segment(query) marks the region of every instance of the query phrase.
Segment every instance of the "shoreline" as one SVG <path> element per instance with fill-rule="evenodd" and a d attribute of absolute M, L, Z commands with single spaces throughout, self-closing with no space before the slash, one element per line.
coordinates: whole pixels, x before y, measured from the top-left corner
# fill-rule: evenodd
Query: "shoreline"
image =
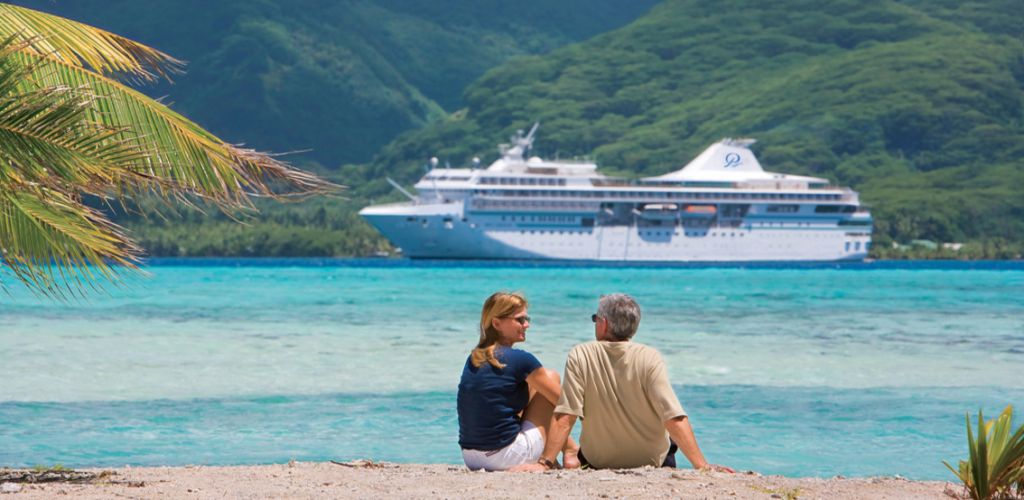
<path fill-rule="evenodd" d="M 787 270 L 808 269 L 881 270 L 1024 270 L 1024 259 L 877 259 L 834 261 L 625 261 L 534 259 L 414 259 L 402 257 L 311 257 L 235 256 L 186 256 L 182 257 L 150 256 L 143 259 L 143 267 L 312 267 L 429 268 L 492 268 L 496 267 L 533 268 L 686 269 L 741 269 L 764 270 L 782 269 Z"/>
<path fill-rule="evenodd" d="M 944 481 L 912 481 L 900 477 L 832 478 L 792 478 L 780 476 L 765 476 L 748 470 L 731 474 L 680 469 L 575 470 L 540 473 L 500 473 L 472 472 L 462 465 L 432 464 L 401 464 L 359 460 L 350 462 L 290 462 L 286 464 L 242 466 L 129 467 L 65 470 L 65 480 L 53 482 L 6 482 L 0 485 L 0 494 L 11 494 L 11 498 L 51 498 L 58 496 L 86 499 L 99 499 L 124 496 L 134 498 L 213 498 L 236 497 L 259 498 L 360 498 L 394 496 L 398 497 L 467 499 L 485 497 L 515 498 L 574 497 L 601 498 L 672 498 L 687 497 L 753 499 L 777 498 L 882 499 L 947 498 L 963 491 L 960 485 Z M 0 473 L 11 473 L 15 469 L 0 469 Z M 73 477 L 84 472 L 87 476 Z"/>

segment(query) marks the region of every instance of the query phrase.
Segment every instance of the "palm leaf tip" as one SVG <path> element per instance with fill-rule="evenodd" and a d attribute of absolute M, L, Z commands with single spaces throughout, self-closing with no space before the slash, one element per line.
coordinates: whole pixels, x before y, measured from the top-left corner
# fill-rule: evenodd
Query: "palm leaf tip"
<path fill-rule="evenodd" d="M 81 204 L 76 197 L 40 186 L 16 185 L 9 180 L 0 186 L 0 241 L 4 242 L 0 260 L 9 272 L 33 290 L 46 296 L 60 297 L 79 294 L 87 285 L 97 290 L 99 278 L 116 283 L 119 275 L 127 270 L 135 271 L 142 252 L 125 234 L 121 228 L 96 211 Z"/>
<path fill-rule="evenodd" d="M 172 74 L 181 73 L 185 66 L 184 62 L 156 49 L 104 30 L 67 19 L 22 7 L 0 3 L 0 38 L 13 37 L 28 44 L 23 50 L 36 56 L 59 61 L 110 75 L 129 75 L 134 78 L 153 81 L 160 77 L 169 79 Z"/>
<path fill-rule="evenodd" d="M 258 194 L 275 198 L 298 197 L 304 197 L 316 195 L 333 194 L 344 190 L 346 186 L 333 183 L 311 173 L 294 168 L 288 164 L 277 159 L 274 155 L 232 145 L 225 144 L 237 167 L 244 171 L 244 175 L 249 184 L 249 188 L 255 189 Z"/>

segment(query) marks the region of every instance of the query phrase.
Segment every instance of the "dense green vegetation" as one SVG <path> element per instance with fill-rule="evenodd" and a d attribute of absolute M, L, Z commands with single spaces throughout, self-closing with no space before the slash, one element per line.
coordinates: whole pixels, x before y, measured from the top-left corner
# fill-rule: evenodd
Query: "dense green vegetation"
<path fill-rule="evenodd" d="M 226 238 L 219 217 L 188 216 L 182 224 L 126 220 L 153 254 L 270 254 L 369 254 L 385 245 L 353 212 L 372 198 L 399 198 L 383 180 L 387 174 L 406 184 L 416 181 L 430 155 L 459 166 L 476 154 L 487 163 L 497 155 L 494 146 L 518 128 L 542 121 L 537 151 L 544 156 L 592 156 L 607 174 L 652 175 L 676 169 L 720 137 L 756 136 L 755 150 L 768 170 L 823 176 L 858 190 L 876 217 L 876 257 L 1012 258 L 1024 252 L 1024 17 L 1017 1 L 881 0 L 871 2 L 786 0 L 780 2 L 667 0 L 626 26 L 544 54 L 512 58 L 473 81 L 483 70 L 512 55 L 539 52 L 612 26 L 625 16 L 609 2 L 587 5 L 588 29 L 558 31 L 583 21 L 567 17 L 575 6 L 511 8 L 470 2 L 444 8 L 410 1 L 324 3 L 321 9 L 279 9 L 270 2 L 234 2 L 184 9 L 187 13 L 144 14 L 152 3 L 119 2 L 120 30 L 190 60 L 192 72 L 171 90 L 179 106 L 226 137 L 285 152 L 327 142 L 360 154 L 343 157 L 347 166 L 326 169 L 327 175 L 353 187 L 349 201 L 319 201 L 264 213 L 250 232 Z M 960 251 L 914 246 L 902 251 L 891 246 L 920 239 L 966 243 Z M 199 29 L 165 33 L 163 16 Z M 400 106 L 362 94 L 387 87 L 387 98 L 405 97 Z M 390 134 L 408 130 L 380 149 L 385 132 L 369 130 L 387 123 Z M 331 36 L 313 35 L 317 26 L 339 23 Z M 218 32 L 214 41 L 182 40 L 207 31 Z M 194 78 L 218 84 L 181 92 Z M 217 14 L 194 21 L 181 20 L 204 8 Z M 371 121 L 362 112 L 403 109 Z M 396 87 L 382 86 L 382 75 L 395 75 Z M 294 99 L 321 103 L 314 113 Z M 100 8 L 93 18 L 115 15 Z M 361 125 L 366 132 L 341 133 Z"/>
<path fill-rule="evenodd" d="M 859 190 L 876 215 L 876 254 L 889 257 L 944 255 L 919 248 L 910 253 L 886 249 L 893 243 L 924 239 L 942 242 L 971 242 L 962 254 L 974 257 L 1010 257 L 1021 254 L 1024 231 L 1024 51 L 1020 30 L 1024 15 L 1008 1 L 966 2 L 816 2 L 797 0 L 768 4 L 750 1 L 715 2 L 668 0 L 631 25 L 545 56 L 521 58 L 494 69 L 466 89 L 467 109 L 445 121 L 407 134 L 385 148 L 367 169 L 371 179 L 389 172 L 407 182 L 420 175 L 417 161 L 428 151 L 454 163 L 486 151 L 487 143 L 537 119 L 544 124 L 538 147 L 547 155 L 593 155 L 606 171 L 634 175 L 657 174 L 676 169 L 720 136 L 752 136 L 760 140 L 755 149 L 767 169 L 827 177 Z"/>
<path fill-rule="evenodd" d="M 131 232 L 153 256 L 273 256 L 286 257 L 315 256 L 319 257 L 369 255 L 389 249 L 387 244 L 372 227 L 365 224 L 356 213 L 362 204 L 344 200 L 318 198 L 301 203 L 275 207 L 269 203 L 261 204 L 259 214 L 240 217 L 236 214 L 230 217 L 215 209 L 200 211 L 184 210 L 177 214 L 151 215 L 144 219 L 134 219 Z"/>
<path fill-rule="evenodd" d="M 167 96 L 174 108 L 230 142 L 240 142 L 262 151 L 310 151 L 289 158 L 298 163 L 315 161 L 331 169 L 341 164 L 366 161 L 400 132 L 422 126 L 462 106 L 462 89 L 484 72 L 512 56 L 540 53 L 624 25 L 648 9 L 657 0 L 580 0 L 542 1 L 452 0 L 441 2 L 410 0 L 223 0 L 212 2 L 196 0 L 18 0 L 13 3 L 86 22 L 142 42 L 188 62 L 187 73 L 175 78 L 176 84 L 142 89 L 152 96 Z M 572 15 L 583 10 L 587 16 Z"/>

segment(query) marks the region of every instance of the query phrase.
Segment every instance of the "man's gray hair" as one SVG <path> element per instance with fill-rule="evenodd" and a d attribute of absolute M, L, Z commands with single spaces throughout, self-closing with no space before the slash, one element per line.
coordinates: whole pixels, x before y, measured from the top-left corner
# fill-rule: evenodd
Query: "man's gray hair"
<path fill-rule="evenodd" d="M 608 322 L 608 331 L 612 336 L 621 341 L 627 340 L 634 336 L 640 323 L 641 315 L 640 307 L 633 298 L 625 294 L 618 293 L 605 295 L 600 298 L 597 315 Z"/>

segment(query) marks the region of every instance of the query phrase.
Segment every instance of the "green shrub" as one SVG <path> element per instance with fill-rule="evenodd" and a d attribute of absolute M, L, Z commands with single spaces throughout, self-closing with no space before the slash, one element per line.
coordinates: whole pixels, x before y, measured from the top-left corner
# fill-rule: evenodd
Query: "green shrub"
<path fill-rule="evenodd" d="M 1020 498 L 1024 493 L 1024 428 L 1024 424 L 1011 434 L 1013 415 L 1013 408 L 1010 404 L 997 419 L 985 422 L 981 409 L 979 409 L 976 440 L 971 428 L 970 415 L 965 415 L 968 439 L 969 459 L 960 461 L 956 470 L 947 462 L 943 462 L 964 484 L 969 497 L 979 500 L 997 498 Z"/>

